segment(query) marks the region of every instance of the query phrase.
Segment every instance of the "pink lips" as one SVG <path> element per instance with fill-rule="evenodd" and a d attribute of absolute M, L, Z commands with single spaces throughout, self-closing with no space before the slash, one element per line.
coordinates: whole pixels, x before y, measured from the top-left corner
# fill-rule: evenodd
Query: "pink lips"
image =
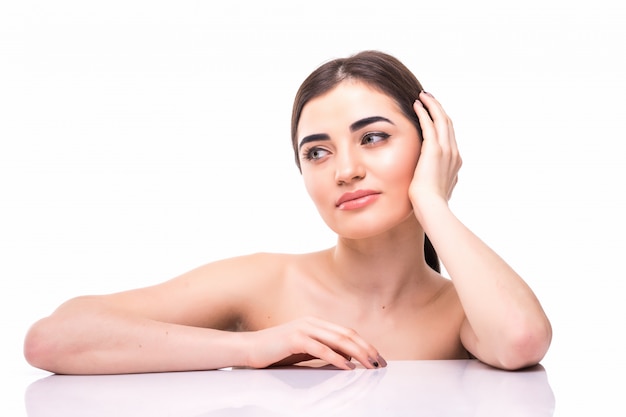
<path fill-rule="evenodd" d="M 368 205 L 372 203 L 378 199 L 381 193 L 375 191 L 369 190 L 358 190 L 356 191 L 343 194 L 336 202 L 336 207 L 340 209 L 347 210 L 357 209 Z"/>

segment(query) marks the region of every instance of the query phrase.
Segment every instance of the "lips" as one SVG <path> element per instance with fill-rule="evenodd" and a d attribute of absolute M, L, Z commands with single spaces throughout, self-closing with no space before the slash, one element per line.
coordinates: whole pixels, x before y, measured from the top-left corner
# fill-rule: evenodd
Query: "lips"
<path fill-rule="evenodd" d="M 345 193 L 338 199 L 336 203 L 336 207 L 341 208 L 359 208 L 362 206 L 367 205 L 377 199 L 381 192 L 370 190 L 356 190 L 358 191 Z"/>

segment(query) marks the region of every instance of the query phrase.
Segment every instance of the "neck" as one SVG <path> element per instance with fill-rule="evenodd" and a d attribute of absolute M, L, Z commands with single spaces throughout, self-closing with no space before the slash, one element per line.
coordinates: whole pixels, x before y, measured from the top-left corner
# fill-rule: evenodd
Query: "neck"
<path fill-rule="evenodd" d="M 339 278 L 339 283 L 344 290 L 358 299 L 383 305 L 392 304 L 404 294 L 415 293 L 407 290 L 418 288 L 429 275 L 429 268 L 425 262 L 424 251 L 424 233 L 415 216 L 411 215 L 406 221 L 382 235 L 358 240 L 339 237 L 337 245 L 332 252 L 332 261 Z"/>

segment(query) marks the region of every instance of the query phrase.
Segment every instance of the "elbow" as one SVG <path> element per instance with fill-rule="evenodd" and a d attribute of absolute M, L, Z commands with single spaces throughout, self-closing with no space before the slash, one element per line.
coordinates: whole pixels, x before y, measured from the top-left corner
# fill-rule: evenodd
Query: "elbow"
<path fill-rule="evenodd" d="M 507 370 L 513 371 L 522 369 L 536 365 L 542 360 L 547 352 L 551 342 L 552 336 L 552 328 L 547 318 L 544 323 L 540 323 L 528 324 L 517 327 L 516 331 L 510 335 L 503 353 L 498 361 L 498 367 Z"/>
<path fill-rule="evenodd" d="M 86 301 L 93 304 L 92 297 L 78 297 L 63 304 L 51 315 L 35 322 L 28 330 L 24 338 L 23 351 L 24 358 L 31 366 L 54 373 L 64 374 L 73 373 L 81 373 L 85 361 L 84 357 L 86 346 L 84 340 L 85 329 L 93 327 L 92 323 L 84 303 Z M 77 307 L 82 308 L 81 314 L 71 313 Z"/>
<path fill-rule="evenodd" d="M 24 339 L 23 350 L 24 357 L 28 364 L 34 367 L 53 373 L 61 374 L 70 373 L 72 363 L 77 353 L 76 348 L 66 342 L 66 338 L 62 337 L 63 333 L 61 325 L 54 317 L 46 317 L 34 323 L 28 331 Z"/>
<path fill-rule="evenodd" d="M 55 349 L 50 337 L 47 336 L 46 323 L 49 319 L 44 318 L 33 325 L 27 332 L 24 342 L 23 351 L 25 359 L 31 366 L 55 373 L 54 368 Z"/>

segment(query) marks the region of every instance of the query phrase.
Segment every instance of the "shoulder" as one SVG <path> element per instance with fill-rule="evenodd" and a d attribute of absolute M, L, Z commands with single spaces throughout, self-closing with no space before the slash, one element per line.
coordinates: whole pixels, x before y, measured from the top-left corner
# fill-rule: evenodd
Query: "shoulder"
<path fill-rule="evenodd" d="M 245 279 L 261 279 L 265 278 L 269 279 L 274 278 L 298 271 L 305 271 L 314 266 L 320 263 L 324 256 L 324 252 L 319 252 L 299 254 L 273 253 L 267 252 L 260 252 L 251 254 L 230 258 L 208 264 L 200 268 L 209 271 L 215 272 L 219 271 L 229 275 L 234 275 L 233 278 L 239 277 Z"/>
<path fill-rule="evenodd" d="M 294 280 L 300 281 L 309 276 L 319 262 L 320 257 L 319 253 L 294 254 L 261 252 L 210 262 L 174 280 L 179 284 L 186 285 L 190 284 L 206 292 L 218 290 L 234 297 L 238 296 L 246 303 L 261 294 L 276 293 L 289 282 Z"/>
<path fill-rule="evenodd" d="M 164 282 L 151 286 L 109 295 L 106 298 L 108 303 L 118 308 L 157 320 L 188 325 L 224 329 L 233 327 L 256 301 L 281 286 L 282 277 L 295 255 L 264 253 L 256 253 L 212 261 Z"/>
<path fill-rule="evenodd" d="M 277 279 L 284 274 L 284 270 L 290 266 L 294 261 L 295 255 L 259 252 L 210 262 L 191 271 L 175 279 L 177 281 L 192 281 L 198 284 L 202 284 L 213 285 L 218 283 L 220 287 L 225 286 L 232 286 L 241 288 L 241 284 L 253 285 L 254 284 Z"/>
<path fill-rule="evenodd" d="M 249 277 L 256 277 L 273 276 L 298 263 L 298 259 L 306 255 L 299 255 L 282 253 L 260 252 L 240 256 L 221 260 L 213 263 L 213 267 L 216 268 L 239 273 L 244 272 Z"/>

